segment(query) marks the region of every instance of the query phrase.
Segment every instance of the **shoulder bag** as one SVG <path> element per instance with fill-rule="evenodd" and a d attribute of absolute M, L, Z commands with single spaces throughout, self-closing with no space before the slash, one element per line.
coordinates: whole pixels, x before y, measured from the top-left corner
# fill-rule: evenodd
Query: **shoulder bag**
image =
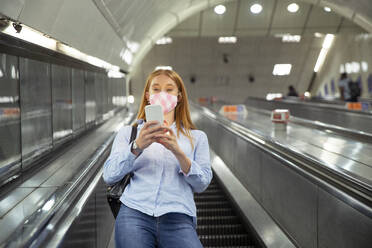
<path fill-rule="evenodd" d="M 120 209 L 121 203 L 120 199 L 124 191 L 126 186 L 128 185 L 133 174 L 134 173 L 130 173 L 126 175 L 125 175 L 122 180 L 118 182 L 111 186 L 107 186 L 107 200 L 110 206 L 112 214 L 113 214 L 114 218 L 116 218 Z M 136 126 L 132 126 L 131 136 L 130 139 L 129 144 L 136 138 L 137 132 L 137 128 Z"/>

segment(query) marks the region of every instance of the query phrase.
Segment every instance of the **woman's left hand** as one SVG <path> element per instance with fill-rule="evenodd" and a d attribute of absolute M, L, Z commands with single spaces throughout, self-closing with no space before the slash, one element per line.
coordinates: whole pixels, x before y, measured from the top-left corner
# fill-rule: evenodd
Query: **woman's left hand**
<path fill-rule="evenodd" d="M 180 152 L 180 149 L 175 135 L 172 129 L 168 127 L 164 126 L 163 125 L 164 130 L 164 134 L 162 134 L 156 135 L 156 138 L 157 142 L 161 144 L 169 150 L 176 155 L 176 154 Z"/>

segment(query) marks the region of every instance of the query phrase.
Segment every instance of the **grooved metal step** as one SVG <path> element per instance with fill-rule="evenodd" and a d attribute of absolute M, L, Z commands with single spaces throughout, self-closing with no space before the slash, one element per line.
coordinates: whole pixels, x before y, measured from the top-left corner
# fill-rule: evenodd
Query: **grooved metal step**
<path fill-rule="evenodd" d="M 227 201 L 208 201 L 204 202 L 203 201 L 199 202 L 196 202 L 196 205 L 197 209 L 210 208 L 217 208 L 221 207 L 222 208 L 231 206 L 229 205 L 231 204 Z"/>
<path fill-rule="evenodd" d="M 226 225 L 198 225 L 197 227 L 197 231 L 199 235 L 206 235 L 210 234 L 214 235 L 223 234 L 230 234 L 243 233 L 246 231 L 245 230 L 242 224 L 230 224 Z"/>
<path fill-rule="evenodd" d="M 217 183 L 213 181 L 205 191 L 194 195 L 194 199 L 197 207 L 197 221 L 198 219 L 197 232 L 200 240 L 205 248 L 210 248 L 217 247 L 221 248 L 226 247 L 243 248 L 254 248 L 254 242 L 242 223 L 240 218 L 236 214 L 233 209 L 226 196 Z"/>
<path fill-rule="evenodd" d="M 217 216 L 215 215 L 224 216 L 229 216 L 234 215 L 234 212 L 232 208 L 206 208 L 204 209 L 198 209 L 197 212 L 197 216 L 201 217 L 204 216 Z"/>
<path fill-rule="evenodd" d="M 225 197 L 226 196 L 220 195 L 204 195 L 200 194 L 202 195 L 195 195 L 194 198 L 195 202 L 206 201 L 222 201 L 226 200 Z"/>
<path fill-rule="evenodd" d="M 245 234 L 231 234 L 227 235 L 200 235 L 199 237 L 202 243 L 208 246 L 209 245 L 218 246 L 222 245 L 226 246 L 237 245 L 250 245 L 251 241 L 249 235 Z"/>

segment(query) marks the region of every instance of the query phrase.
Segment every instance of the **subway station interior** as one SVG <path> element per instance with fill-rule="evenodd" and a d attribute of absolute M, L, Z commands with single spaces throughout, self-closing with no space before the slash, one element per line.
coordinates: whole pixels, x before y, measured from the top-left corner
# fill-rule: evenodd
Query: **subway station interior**
<path fill-rule="evenodd" d="M 108 201 L 108 183 L 103 179 L 104 167 L 119 131 L 137 122 L 148 75 L 158 70 L 173 71 L 179 74 L 186 89 L 191 120 L 198 130 L 204 131 L 208 140 L 210 162 L 213 178 L 204 192 L 194 191 L 180 162 L 177 180 L 183 180 L 191 190 L 196 211 L 196 233 L 203 247 L 336 248 L 372 248 L 372 0 L 63 0 L 0 0 L 0 247 L 76 247 L 103 248 L 124 247 L 116 244 L 115 220 Z M 141 179 L 140 170 L 133 169 L 130 185 Z M 153 174 L 154 181 L 166 182 L 163 174 Z M 196 166 L 190 155 L 190 172 Z M 160 243 L 149 247 L 163 247 Z M 176 247 L 187 247 L 180 243 Z"/>

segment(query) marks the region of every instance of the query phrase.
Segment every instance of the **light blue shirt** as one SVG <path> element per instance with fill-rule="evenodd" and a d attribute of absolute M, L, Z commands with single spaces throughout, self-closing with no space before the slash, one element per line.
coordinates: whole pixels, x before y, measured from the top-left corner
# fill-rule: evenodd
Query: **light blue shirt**
<path fill-rule="evenodd" d="M 349 99 L 351 97 L 350 94 L 349 83 L 350 79 L 348 78 L 346 78 L 339 81 L 339 87 L 343 87 L 344 89 L 344 99 Z"/>
<path fill-rule="evenodd" d="M 189 139 L 181 133 L 179 138 L 177 138 L 178 145 L 191 161 L 191 166 L 187 175 L 181 169 L 179 162 L 173 153 L 160 144 L 155 142 L 148 147 L 137 158 L 131 151 L 131 144 L 129 144 L 132 126 L 124 126 L 119 131 L 114 141 L 110 155 L 104 165 L 103 174 L 103 178 L 106 183 L 110 185 L 121 180 L 127 173 L 134 172 L 131 180 L 120 199 L 122 203 L 131 208 L 135 209 L 151 216 L 157 217 L 172 212 L 183 213 L 196 218 L 196 208 L 193 196 L 193 192 L 202 192 L 207 188 L 212 178 L 212 174 L 208 141 L 206 134 L 202 131 L 198 130 L 191 130 L 194 144 L 194 149 L 192 149 Z M 177 136 L 177 129 L 174 122 L 171 128 Z M 138 137 L 143 124 L 139 124 L 137 132 Z"/>

